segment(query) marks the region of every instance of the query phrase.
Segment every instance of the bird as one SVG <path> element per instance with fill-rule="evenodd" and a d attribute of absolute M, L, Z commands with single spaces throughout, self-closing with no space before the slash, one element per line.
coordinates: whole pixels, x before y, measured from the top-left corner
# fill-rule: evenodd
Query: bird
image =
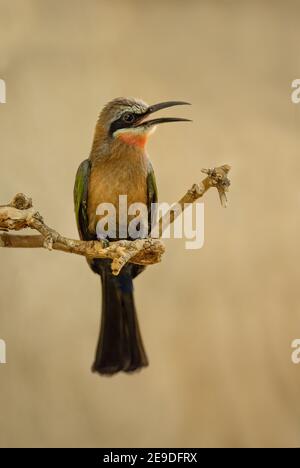
<path fill-rule="evenodd" d="M 98 214 L 97 209 L 101 203 L 110 203 L 115 207 L 118 221 L 119 205 L 119 195 L 126 195 L 128 204 L 137 203 L 145 203 L 149 211 L 147 236 L 149 235 L 151 223 L 151 204 L 157 203 L 158 197 L 154 172 L 146 150 L 146 145 L 150 134 L 154 132 L 158 124 L 191 120 L 182 118 L 164 117 L 149 119 L 150 115 L 160 110 L 179 105 L 189 105 L 184 101 L 170 101 L 149 105 L 140 99 L 120 97 L 112 100 L 105 105 L 100 113 L 96 124 L 93 141 L 89 157 L 80 164 L 76 176 L 74 188 L 74 201 L 76 221 L 79 235 L 82 240 L 102 240 L 107 243 L 120 239 L 120 235 L 112 239 L 97 231 Z M 133 279 L 145 269 L 142 265 L 126 264 L 117 277 L 111 273 L 110 259 L 86 259 L 92 271 L 100 276 L 102 288 L 102 306 L 100 330 L 92 371 L 102 375 L 110 376 L 121 372 L 132 373 L 149 365 L 141 334 L 137 316 L 133 292 Z M 131 239 L 127 230 L 130 217 L 124 220 L 125 226 L 116 226 L 124 233 L 122 238 Z"/>

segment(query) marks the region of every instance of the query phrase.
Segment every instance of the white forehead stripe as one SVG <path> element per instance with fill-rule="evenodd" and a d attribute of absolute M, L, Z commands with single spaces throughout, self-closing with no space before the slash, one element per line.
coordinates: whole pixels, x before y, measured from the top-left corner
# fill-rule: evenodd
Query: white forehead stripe
<path fill-rule="evenodd" d="M 136 127 L 131 127 L 123 128 L 116 130 L 113 134 L 114 137 L 116 137 L 121 134 L 130 134 L 141 135 L 145 134 L 150 135 L 156 130 L 156 126 L 147 127 L 147 126 L 140 126 Z"/>

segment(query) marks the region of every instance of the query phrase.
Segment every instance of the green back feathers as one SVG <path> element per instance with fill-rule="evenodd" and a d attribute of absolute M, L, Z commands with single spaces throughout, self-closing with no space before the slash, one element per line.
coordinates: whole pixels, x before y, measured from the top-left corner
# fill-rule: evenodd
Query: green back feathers
<path fill-rule="evenodd" d="M 148 214 L 149 212 L 148 218 L 149 232 L 150 234 L 151 226 L 151 217 L 154 221 L 156 217 L 156 210 L 155 212 L 151 212 L 151 204 L 153 203 L 157 203 L 158 199 L 158 195 L 155 177 L 154 170 L 149 160 L 149 166 L 147 180 L 148 205 Z"/>
<path fill-rule="evenodd" d="M 78 229 L 81 239 L 90 240 L 92 237 L 88 230 L 88 224 L 89 226 L 87 209 L 88 193 L 88 187 L 91 169 L 91 165 L 89 160 L 84 160 L 80 165 L 77 172 L 75 181 L 74 192 L 74 203 L 76 219 Z"/>

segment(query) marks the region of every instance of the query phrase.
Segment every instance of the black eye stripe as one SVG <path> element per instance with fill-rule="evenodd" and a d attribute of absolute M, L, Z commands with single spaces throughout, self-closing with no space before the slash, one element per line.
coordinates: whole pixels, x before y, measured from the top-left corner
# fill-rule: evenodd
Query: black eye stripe
<path fill-rule="evenodd" d="M 135 114 L 131 112 L 126 112 L 122 114 L 120 118 L 115 121 L 111 123 L 109 132 L 111 136 L 112 136 L 114 132 L 118 130 L 123 128 L 127 128 L 131 127 L 138 117 L 141 117 L 137 114 Z M 123 118 L 127 115 L 132 115 L 133 119 L 129 121 L 127 121 Z"/>

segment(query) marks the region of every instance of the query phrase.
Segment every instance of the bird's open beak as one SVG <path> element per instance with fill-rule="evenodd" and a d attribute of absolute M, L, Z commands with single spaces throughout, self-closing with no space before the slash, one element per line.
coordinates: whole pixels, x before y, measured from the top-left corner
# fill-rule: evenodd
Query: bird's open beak
<path fill-rule="evenodd" d="M 191 121 L 190 119 L 170 117 L 165 117 L 148 120 L 144 120 L 151 114 L 158 111 L 159 110 L 179 105 L 190 105 L 190 103 L 181 101 L 167 101 L 169 102 L 164 102 L 160 103 L 150 106 L 147 110 L 136 123 L 135 127 L 146 126 L 148 127 L 162 123 L 182 121 L 187 121 L 185 122 Z"/>

